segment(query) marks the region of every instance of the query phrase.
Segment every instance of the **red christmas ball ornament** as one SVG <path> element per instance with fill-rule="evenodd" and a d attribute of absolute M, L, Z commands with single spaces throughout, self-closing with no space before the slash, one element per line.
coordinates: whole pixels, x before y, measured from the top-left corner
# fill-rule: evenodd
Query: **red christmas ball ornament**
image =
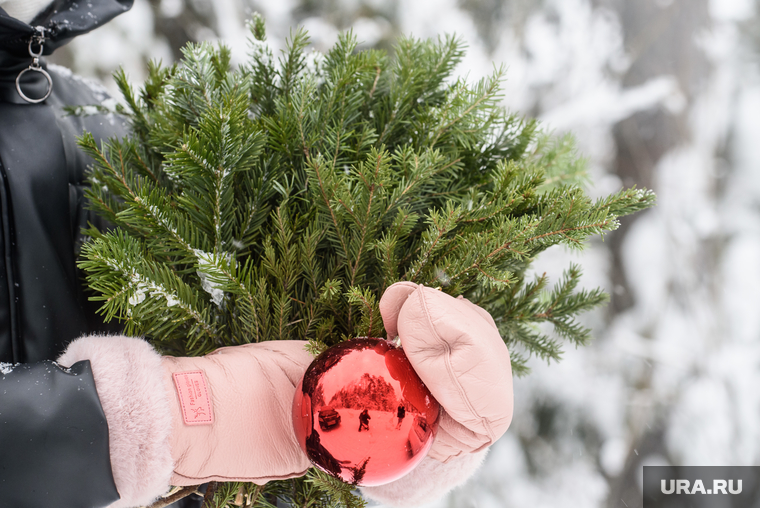
<path fill-rule="evenodd" d="M 438 428 L 440 406 L 413 369 L 402 349 L 385 340 L 369 338 L 349 340 L 332 347 L 317 357 L 308 368 L 297 388 L 293 403 L 293 417 L 295 433 L 301 447 L 318 468 L 353 485 L 374 486 L 390 482 L 404 476 L 424 458 L 432 444 Z"/>

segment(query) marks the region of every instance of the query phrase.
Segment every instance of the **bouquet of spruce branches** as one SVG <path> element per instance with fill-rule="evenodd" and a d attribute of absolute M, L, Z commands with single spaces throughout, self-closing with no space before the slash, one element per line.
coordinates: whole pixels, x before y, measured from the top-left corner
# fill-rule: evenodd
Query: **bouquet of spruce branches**
<path fill-rule="evenodd" d="M 301 30 L 291 36 L 286 50 L 276 59 L 266 44 L 263 20 L 256 16 L 251 24 L 251 50 L 249 62 L 232 70 L 229 49 L 208 44 L 188 45 L 181 63 L 170 67 L 152 64 L 146 84 L 135 93 L 123 72 L 116 75 L 132 135 L 100 146 L 88 135 L 80 143 L 95 160 L 90 176 L 90 205 L 117 227 L 109 233 L 90 231 L 81 263 L 106 319 L 122 320 L 127 333 L 144 335 L 166 354 L 203 355 L 218 347 L 267 340 L 308 339 L 314 354 L 349 337 L 385 335 L 377 304 L 385 288 L 401 279 L 436 287 L 452 295 L 463 295 L 491 313 L 511 353 L 513 372 L 524 375 L 528 356 L 559 360 L 563 341 L 585 345 L 590 331 L 576 321 L 577 315 L 607 300 L 601 289 L 577 290 L 581 270 L 573 265 L 551 289 L 545 276 L 525 281 L 526 270 L 537 255 L 557 243 L 581 249 L 589 237 L 617 229 L 619 217 L 652 206 L 654 195 L 646 190 L 630 189 L 593 201 L 583 191 L 584 165 L 569 137 L 555 139 L 541 132 L 536 122 L 509 113 L 499 104 L 503 68 L 475 84 L 451 76 L 464 54 L 462 41 L 449 37 L 435 41 L 400 39 L 390 57 L 385 51 L 356 51 L 356 38 L 348 32 L 326 55 L 308 49 L 308 36 Z M 303 478 L 264 485 L 220 484 L 206 502 L 209 507 L 238 502 L 267 507 L 278 497 L 296 505 L 361 505 L 348 486 L 315 471 Z M 537 324 L 551 322 L 555 334 L 542 333 Z"/>

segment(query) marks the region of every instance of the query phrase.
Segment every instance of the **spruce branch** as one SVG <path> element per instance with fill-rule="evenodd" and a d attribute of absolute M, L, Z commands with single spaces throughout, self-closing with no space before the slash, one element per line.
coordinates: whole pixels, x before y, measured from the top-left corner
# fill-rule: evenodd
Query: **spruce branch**
<path fill-rule="evenodd" d="M 202 485 L 195 485 L 197 486 L 192 486 L 180 488 L 176 488 L 177 490 L 172 492 L 168 495 L 157 500 L 146 508 L 164 508 L 182 499 L 194 494 L 201 495 L 198 490 Z"/>
<path fill-rule="evenodd" d="M 531 264 L 543 251 L 558 244 L 581 250 L 591 238 L 616 230 L 621 217 L 653 206 L 652 191 L 631 188 L 594 200 L 585 193 L 586 163 L 578 154 L 571 136 L 558 138 L 543 132 L 537 122 L 508 112 L 500 104 L 504 68 L 473 84 L 452 74 L 465 55 L 462 40 L 450 36 L 427 41 L 401 37 L 392 55 L 376 50 L 358 51 L 354 34 L 343 34 L 326 55 L 308 49 L 308 34 L 294 30 L 278 59 L 267 44 L 264 20 L 256 14 L 250 24 L 250 59 L 239 68 L 231 68 L 230 49 L 205 43 L 187 45 L 179 65 L 150 64 L 147 82 L 135 91 L 122 70 L 116 76 L 132 135 L 99 144 L 88 134 L 79 143 L 91 157 L 89 205 L 116 226 L 115 232 L 90 231 L 80 262 L 105 318 L 121 320 L 129 334 L 144 334 L 165 354 L 201 355 L 223 346 L 270 340 L 306 340 L 313 355 L 347 338 L 384 334 L 378 303 L 387 286 L 402 279 L 436 287 L 454 296 L 462 295 L 489 311 L 510 350 L 513 374 L 526 375 L 531 356 L 558 362 L 566 345 L 584 345 L 592 336 L 578 316 L 607 301 L 601 289 L 581 289 L 581 270 L 573 264 L 553 287 L 545 274 L 528 281 Z M 258 485 L 224 482 L 207 492 L 204 506 L 218 508 L 242 501 L 253 506 L 364 506 L 350 486 L 314 469 L 304 477 Z"/>

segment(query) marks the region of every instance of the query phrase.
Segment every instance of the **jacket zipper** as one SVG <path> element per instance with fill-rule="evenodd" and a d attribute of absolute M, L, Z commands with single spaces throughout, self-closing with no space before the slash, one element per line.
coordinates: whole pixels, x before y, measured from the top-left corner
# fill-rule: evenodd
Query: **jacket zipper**
<path fill-rule="evenodd" d="M 18 319 L 18 312 L 14 263 L 13 260 L 13 231 L 11 230 L 9 194 L 7 186 L 7 174 L 4 166 L 0 159 L 0 213 L 2 218 L 3 252 L 6 274 L 10 323 L 10 334 L 13 363 L 19 363 L 23 361 L 22 355 L 21 340 Z"/>
<path fill-rule="evenodd" d="M 28 53 L 32 60 L 29 66 L 18 73 L 15 81 L 16 89 L 20 97 L 30 104 L 38 104 L 46 100 L 52 91 L 53 83 L 51 76 L 42 66 L 40 60 L 44 51 L 44 45 L 47 38 L 46 34 L 49 30 L 41 26 L 34 27 L 35 32 L 30 38 L 28 44 Z M 47 82 L 47 92 L 41 97 L 31 98 L 23 92 L 21 84 L 22 76 L 28 72 L 41 74 Z"/>
<path fill-rule="evenodd" d="M 60 30 L 60 23 L 52 21 L 46 26 L 38 26 L 32 27 L 32 32 L 26 35 L 20 36 L 14 39 L 7 40 L 1 43 L 0 44 L 0 48 L 10 49 L 17 48 L 21 49 L 29 46 L 29 42 L 42 35 L 43 40 L 47 40 L 52 37 L 58 34 Z"/>

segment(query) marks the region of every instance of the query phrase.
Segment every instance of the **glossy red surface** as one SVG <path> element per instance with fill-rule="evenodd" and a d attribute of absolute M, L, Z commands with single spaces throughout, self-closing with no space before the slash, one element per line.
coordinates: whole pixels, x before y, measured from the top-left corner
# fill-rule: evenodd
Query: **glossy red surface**
<path fill-rule="evenodd" d="M 367 486 L 379 485 L 396 480 L 407 473 L 424 458 L 432 444 L 437 431 L 440 411 L 439 405 L 414 371 L 403 350 L 382 339 L 353 339 L 332 347 L 316 358 L 307 370 L 297 388 L 293 404 L 293 417 L 295 433 L 300 445 L 315 465 L 324 471 L 351 484 Z"/>

